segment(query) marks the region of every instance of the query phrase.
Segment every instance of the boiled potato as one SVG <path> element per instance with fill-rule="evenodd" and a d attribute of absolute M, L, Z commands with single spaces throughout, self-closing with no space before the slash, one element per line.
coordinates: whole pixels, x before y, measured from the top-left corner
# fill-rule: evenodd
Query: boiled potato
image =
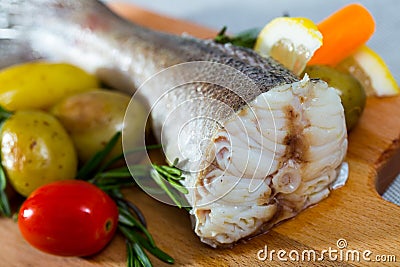
<path fill-rule="evenodd" d="M 329 86 L 333 87 L 339 90 L 341 93 L 340 97 L 344 108 L 347 130 L 351 130 L 357 123 L 363 112 L 365 106 L 366 100 L 366 94 L 364 89 L 357 79 L 352 76 L 348 74 L 327 66 L 315 65 L 315 66 L 307 66 L 304 72 L 308 74 L 310 78 L 318 78 L 327 82 Z"/>
<path fill-rule="evenodd" d="M 53 181 L 68 179 L 74 179 L 77 169 L 77 158 L 75 149 L 72 141 L 66 131 L 57 119 L 53 116 L 42 111 L 34 110 L 22 110 L 16 112 L 8 119 L 4 123 L 2 127 L 0 136 L 1 140 L 1 161 L 7 177 L 15 190 L 24 196 L 27 196 L 38 187 Z"/>
<path fill-rule="evenodd" d="M 8 110 L 15 111 L 15 110 L 36 108 L 43 109 L 50 107 L 66 96 L 98 87 L 99 83 L 98 79 L 94 76 L 87 73 L 81 69 L 72 65 L 64 63 L 31 62 L 9 67 L 0 71 L 0 106 Z"/>
<path fill-rule="evenodd" d="M 119 92 L 104 90 L 98 90 L 78 94 L 68 97 L 52 108 L 51 111 L 61 122 L 67 130 L 75 144 L 80 161 L 85 162 L 93 156 L 97 152 L 103 149 L 112 136 L 118 131 L 122 131 L 125 112 L 130 101 L 129 96 Z M 141 103 L 136 103 L 134 122 L 140 129 L 140 125 L 144 125 L 147 115 L 145 108 Z M 142 145 L 143 141 L 138 133 L 134 133 L 140 131 L 133 126 L 128 130 L 132 130 L 132 140 L 138 145 Z M 110 158 L 118 155 L 122 153 L 122 144 L 120 139 L 117 145 L 110 154 Z"/>

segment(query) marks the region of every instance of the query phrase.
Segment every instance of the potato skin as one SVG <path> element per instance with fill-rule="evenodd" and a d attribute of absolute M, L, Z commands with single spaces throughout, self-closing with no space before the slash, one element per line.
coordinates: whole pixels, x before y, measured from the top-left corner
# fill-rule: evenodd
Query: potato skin
<path fill-rule="evenodd" d="M 34 110 L 22 110 L 16 112 L 8 119 L 4 123 L 1 130 L 1 161 L 7 177 L 15 190 L 23 196 L 27 196 L 37 188 L 50 182 L 68 179 L 72 179 L 76 176 L 77 166 L 77 158 L 75 149 L 71 139 L 59 121 L 53 116 L 42 111 Z"/>
<path fill-rule="evenodd" d="M 350 131 L 357 123 L 363 112 L 366 102 L 366 94 L 364 89 L 360 83 L 351 75 L 338 70 L 331 67 L 320 65 L 307 66 L 304 72 L 308 74 L 310 78 L 318 78 L 327 82 L 329 86 L 333 87 L 340 91 L 340 95 L 345 115 L 347 130 Z"/>
<path fill-rule="evenodd" d="M 119 92 L 107 90 L 97 90 L 95 91 L 85 92 L 68 97 L 53 107 L 51 111 L 60 121 L 68 131 L 76 147 L 79 159 L 82 163 L 85 162 L 97 152 L 104 148 L 107 143 L 117 131 L 122 131 L 125 113 L 130 101 L 130 96 Z M 139 125 L 144 125 L 147 114 L 144 106 L 139 103 L 137 105 L 137 116 L 135 116 L 135 121 Z M 122 153 L 122 143 L 121 139 L 110 154 L 109 159 Z M 142 145 L 144 140 L 137 140 L 137 145 Z M 133 129 L 133 134 L 132 139 L 139 135 L 134 133 L 135 129 Z"/>
<path fill-rule="evenodd" d="M 12 66 L 0 71 L 0 106 L 8 110 L 12 111 L 24 109 L 45 109 L 52 106 L 66 96 L 99 87 L 99 82 L 96 77 L 75 66 L 65 63 L 57 63 L 39 62 L 30 62 Z"/>

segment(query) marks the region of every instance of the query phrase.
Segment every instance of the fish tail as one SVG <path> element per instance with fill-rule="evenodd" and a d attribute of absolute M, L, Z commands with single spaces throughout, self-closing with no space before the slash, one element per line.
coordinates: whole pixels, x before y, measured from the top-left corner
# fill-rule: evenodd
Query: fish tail
<path fill-rule="evenodd" d="M 21 34 L 34 28 L 49 27 L 54 24 L 62 23 L 66 26 L 69 24 L 79 25 L 83 28 L 96 28 L 113 22 L 122 20 L 115 14 L 102 2 L 95 0 L 74 0 L 76 1 L 65 0 L 1 0 L 0 5 L 0 18 L 4 23 L 0 23 L 0 27 L 11 29 L 7 34 L 14 38 L 19 34 Z M 0 39 L 5 37 L 0 35 Z"/>
<path fill-rule="evenodd" d="M 90 72 L 94 72 L 106 66 L 114 67 L 120 63 L 106 57 L 111 50 L 121 51 L 121 42 L 118 41 L 116 36 L 124 36 L 125 39 L 134 37 L 136 25 L 128 23 L 114 13 L 102 2 L 95 0 L 12 0 L 8 1 L 0 0 L 0 15 L 5 18 L 4 30 L 0 32 L 0 39 L 6 35 L 15 41 L 26 43 L 39 57 L 57 61 L 64 61 L 81 67 Z"/>

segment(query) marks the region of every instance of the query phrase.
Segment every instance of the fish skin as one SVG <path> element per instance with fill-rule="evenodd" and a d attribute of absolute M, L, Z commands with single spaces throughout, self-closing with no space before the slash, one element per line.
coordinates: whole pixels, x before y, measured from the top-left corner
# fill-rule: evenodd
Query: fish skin
<path fill-rule="evenodd" d="M 49 0 L 34 0 L 30 1 L 16 0 L 2 0 L 2 2 L 13 2 L 11 13 L 20 14 L 11 18 L 11 25 L 21 25 L 22 36 L 34 29 L 36 32 L 49 30 L 48 34 L 56 34 L 52 30 L 60 30 L 60 37 L 64 43 L 77 46 L 89 53 L 112 52 L 104 51 L 104 47 L 119 50 L 122 58 L 116 57 L 113 61 L 120 61 L 113 64 L 121 63 L 122 67 L 114 66 L 118 72 L 125 67 L 123 61 L 127 54 L 130 58 L 130 62 L 137 66 L 151 66 L 153 73 L 145 73 L 137 68 L 129 68 L 127 80 L 133 80 L 133 86 L 138 87 L 151 75 L 170 66 L 185 62 L 200 61 L 210 61 L 230 66 L 250 77 L 258 87 L 258 91 L 251 94 L 248 92 L 241 94 L 249 97 L 245 99 L 240 99 L 231 92 L 215 93 L 213 88 L 203 87 L 202 93 L 218 100 L 227 95 L 234 99 L 225 102 L 238 110 L 246 101 L 250 101 L 260 94 L 279 84 L 289 83 L 299 80 L 296 76 L 271 58 L 263 58 L 252 50 L 231 45 L 221 45 L 209 40 L 202 40 L 188 36 L 178 36 L 149 30 L 122 19 L 116 15 L 100 2 L 92 0 L 83 1 Z M 51 50 L 45 51 L 39 47 L 35 47 L 40 54 L 48 58 L 60 58 L 59 54 L 55 56 Z M 87 41 L 92 35 L 108 45 L 98 46 Z M 96 66 L 97 70 L 103 67 L 107 68 L 107 66 Z M 87 68 L 82 62 L 76 62 L 83 66 Z M 74 35 L 68 33 L 74 30 Z M 59 52 L 53 47 L 54 51 Z"/>
<path fill-rule="evenodd" d="M 229 44 L 221 45 L 209 40 L 201 40 L 188 36 L 175 36 L 146 29 L 121 19 L 100 2 L 93 0 L 68 1 L 64 0 L 34 0 L 30 1 L 16 0 L 0 0 L 0 10 L 10 13 L 10 25 L 18 25 L 21 43 L 29 43 L 35 52 L 42 57 L 70 62 L 98 75 L 102 79 L 119 89 L 132 93 L 138 88 L 141 94 L 151 107 L 165 91 L 165 86 L 153 86 L 147 90 L 140 91 L 141 86 L 151 77 L 169 67 L 190 62 L 210 62 L 216 64 L 200 64 L 201 68 L 193 70 L 199 77 L 208 78 L 217 69 L 221 77 L 216 77 L 216 83 L 196 82 L 182 86 L 171 92 L 171 100 L 165 100 L 160 107 L 152 111 L 152 118 L 157 137 L 163 140 L 163 146 L 168 159 L 182 158 L 182 151 L 177 151 L 179 130 L 194 117 L 205 117 L 215 119 L 219 124 L 205 120 L 199 120 L 189 127 L 195 134 L 184 133 L 182 137 L 183 143 L 202 140 L 206 137 L 209 141 L 201 152 L 205 157 L 202 161 L 215 163 L 212 147 L 214 141 L 211 139 L 234 117 L 248 111 L 249 104 L 258 99 L 262 95 L 277 87 L 301 83 L 298 77 L 270 58 L 263 58 L 250 49 L 236 47 Z M 202 210 L 201 205 L 197 208 L 198 192 L 204 189 L 203 183 L 205 178 L 213 169 L 212 164 L 192 174 L 188 174 L 184 184 L 189 188 L 188 202 L 195 207 L 192 212 L 196 220 L 195 231 L 203 242 L 215 247 L 229 245 L 243 238 L 267 231 L 275 224 L 296 214 L 306 207 L 306 201 L 302 195 L 278 194 L 269 188 L 265 189 L 268 194 L 259 198 L 266 198 L 263 203 L 272 203 L 264 220 L 242 235 L 224 240 L 219 237 L 227 235 L 228 226 L 220 225 L 221 233 L 214 238 L 210 233 L 203 234 L 199 228 Z M 284 140 L 284 160 L 296 157 L 309 148 L 300 140 L 301 134 L 288 134 Z M 223 86 L 236 71 L 246 80 L 233 91 Z M 285 120 L 283 127 L 295 132 L 303 126 L 291 125 L 295 118 L 289 118 L 293 112 L 284 110 Z M 166 124 L 168 112 L 180 108 L 180 103 L 187 103 L 183 112 L 178 115 L 173 123 Z M 326 188 L 336 174 L 331 171 L 323 184 Z M 339 110 L 338 127 L 343 127 L 344 118 Z M 183 77 L 172 76 L 165 84 L 173 83 Z M 268 178 L 262 186 L 271 187 L 274 179 Z M 320 86 L 318 81 L 308 81 L 304 84 Z M 189 159 L 198 157 L 187 148 Z M 180 165 L 183 169 L 200 167 L 196 164 L 193 166 Z M 347 140 L 340 143 L 340 149 L 346 149 Z M 218 212 L 224 208 L 216 201 L 218 208 L 214 210 Z M 333 106 L 340 105 L 340 101 L 335 98 Z M 343 152 L 336 159 L 342 162 Z M 263 216 L 264 210 L 259 210 L 257 214 Z M 327 197 L 325 187 L 324 189 L 322 197 Z M 200 98 L 202 101 L 187 101 Z M 290 110 L 292 103 L 286 103 Z M 219 68 L 219 64 L 228 68 Z M 253 199 L 255 195 L 250 195 L 249 199 Z M 222 108 L 216 103 L 223 103 Z M 303 87 L 296 85 L 293 89 Z M 344 139 L 342 130 L 340 138 Z M 337 163 L 332 169 L 338 168 Z"/>

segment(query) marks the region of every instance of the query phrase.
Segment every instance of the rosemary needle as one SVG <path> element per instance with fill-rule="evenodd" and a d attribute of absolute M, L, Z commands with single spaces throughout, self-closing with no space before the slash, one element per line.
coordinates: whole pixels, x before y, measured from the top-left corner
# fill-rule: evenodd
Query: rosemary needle
<path fill-rule="evenodd" d="M 7 194 L 6 194 L 5 190 L 7 182 L 5 172 L 0 162 L 0 213 L 5 216 L 10 217 L 11 217 L 11 211 Z M 0 128 L 1 128 L 5 120 L 12 116 L 12 112 L 6 110 L 2 107 L 0 105 Z"/>
<path fill-rule="evenodd" d="M 104 163 L 106 158 L 117 143 L 122 133 L 117 132 L 110 140 L 103 149 L 94 155 L 78 172 L 77 178 L 86 180 L 94 184 L 109 194 L 114 200 L 118 207 L 119 213 L 118 222 L 118 227 L 120 231 L 126 238 L 127 259 L 127 266 L 153 266 L 145 252 L 145 249 L 159 259 L 170 264 L 174 263 L 174 259 L 156 246 L 154 239 L 147 229 L 147 224 L 145 218 L 139 209 L 132 203 L 124 198 L 120 191 L 121 187 L 137 185 L 131 175 L 131 171 L 134 171 L 135 175 L 152 178 L 165 193 L 176 203 L 178 207 L 182 207 L 184 202 L 178 192 L 186 194 L 188 190 L 180 183 L 184 178 L 181 170 L 175 167 L 178 163 L 176 159 L 173 165 L 168 166 L 152 164 L 151 167 L 141 164 L 126 166 L 120 168 L 108 169 L 118 161 L 124 158 L 123 154 L 119 155 Z M 161 148 L 160 144 L 152 146 L 134 149 L 128 153 L 133 153 L 149 149 Z"/>
<path fill-rule="evenodd" d="M 78 179 L 87 180 L 90 178 L 90 174 L 96 170 L 105 158 L 111 151 L 115 146 L 119 139 L 121 135 L 121 132 L 117 132 L 110 140 L 104 148 L 104 149 L 98 152 L 91 158 L 88 161 L 78 172 L 76 176 Z"/>
<path fill-rule="evenodd" d="M 132 245 L 129 240 L 126 240 L 127 256 L 127 267 L 129 267 L 140 266 L 140 262 L 134 257 L 134 253 Z M 136 263 L 137 261 L 139 264 L 139 265 Z"/>
<path fill-rule="evenodd" d="M 143 266 L 152 266 L 152 265 L 148 257 L 138 243 L 134 235 L 131 234 L 131 229 L 121 225 L 119 225 L 119 229 L 124 235 L 128 240 L 132 247 L 130 248 L 132 254 L 134 254 Z"/>
<path fill-rule="evenodd" d="M 254 28 L 243 31 L 234 36 L 230 36 L 226 34 L 227 27 L 225 26 L 224 26 L 214 39 L 215 42 L 223 44 L 227 43 L 231 43 L 236 46 L 246 47 L 249 48 L 253 48 L 255 44 L 258 35 L 261 30 L 260 28 Z"/>
<path fill-rule="evenodd" d="M 145 227 L 138 221 L 137 221 L 135 217 L 126 210 L 120 207 L 119 208 L 119 217 L 125 226 L 126 225 L 133 227 L 137 227 L 148 239 L 151 245 L 154 247 L 156 246 L 154 241 L 151 235 Z"/>
<path fill-rule="evenodd" d="M 156 145 L 150 145 L 143 147 L 139 147 L 126 152 L 116 156 L 113 158 L 108 162 L 102 166 L 99 170 L 99 172 L 101 172 L 113 165 L 115 163 L 125 158 L 125 155 L 127 155 L 147 150 L 158 149 L 162 148 L 163 147 L 159 144 L 154 144 Z"/>
<path fill-rule="evenodd" d="M 136 240 L 147 250 L 152 254 L 161 260 L 167 263 L 173 264 L 174 263 L 174 259 L 170 256 L 161 250 L 157 247 L 152 247 L 148 241 L 143 237 L 134 232 L 130 233 L 133 235 L 135 235 Z"/>
<path fill-rule="evenodd" d="M 142 225 L 147 228 L 147 223 L 145 218 L 143 214 L 138 207 L 131 202 L 123 198 L 115 197 L 114 196 L 114 200 L 116 200 L 118 205 L 121 206 L 122 206 L 126 209 L 128 209 L 132 210 L 139 220 Z"/>

